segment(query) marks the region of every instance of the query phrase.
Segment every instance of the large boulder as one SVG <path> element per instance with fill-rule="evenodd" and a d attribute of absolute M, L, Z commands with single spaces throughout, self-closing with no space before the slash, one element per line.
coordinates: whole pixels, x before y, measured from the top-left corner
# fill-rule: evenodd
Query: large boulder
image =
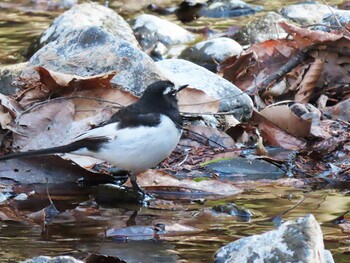
<path fill-rule="evenodd" d="M 175 83 L 182 85 L 186 84 L 204 91 L 209 95 L 217 99 L 220 99 L 220 111 L 230 111 L 239 120 L 246 120 L 250 118 L 252 113 L 253 104 L 249 96 L 243 92 L 233 84 L 228 81 L 204 68 L 186 60 L 180 59 L 169 59 L 156 62 L 157 65 L 162 74 Z"/>
<path fill-rule="evenodd" d="M 320 226 L 312 214 L 293 221 L 288 221 L 282 224 L 278 229 L 259 235 L 255 235 L 248 237 L 242 238 L 227 245 L 221 248 L 216 252 L 215 259 L 215 263 L 226 263 L 269 262 L 292 262 L 315 263 L 334 263 L 333 259 L 329 252 L 324 249 L 323 236 Z"/>
<path fill-rule="evenodd" d="M 140 95 L 147 86 L 155 81 L 161 79 L 160 74 L 153 60 L 132 43 L 114 35 L 97 26 L 88 26 L 75 29 L 66 34 L 65 37 L 60 37 L 46 45 L 33 55 L 29 61 L 29 65 L 22 73 L 21 78 L 39 78 L 33 67 L 38 66 L 42 66 L 50 70 L 57 71 L 68 74 L 74 74 L 80 76 L 90 76 L 117 70 L 116 76 L 111 80 L 112 84 L 120 85 L 126 89 L 130 90 L 137 95 Z"/>
<path fill-rule="evenodd" d="M 101 28 L 115 36 L 137 46 L 137 42 L 132 30 L 127 22 L 113 10 L 93 2 L 90 2 L 76 5 L 56 18 L 49 28 L 45 30 L 39 38 L 28 48 L 26 56 L 29 58 L 38 50 L 45 45 L 58 39 L 59 38 L 65 38 L 68 33 L 79 28 L 90 26 L 96 26 Z"/>

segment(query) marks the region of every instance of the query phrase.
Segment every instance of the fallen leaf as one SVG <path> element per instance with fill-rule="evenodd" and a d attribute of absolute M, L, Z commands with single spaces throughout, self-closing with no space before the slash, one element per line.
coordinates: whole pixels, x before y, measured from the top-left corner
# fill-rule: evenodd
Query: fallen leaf
<path fill-rule="evenodd" d="M 325 63 L 325 61 L 320 59 L 316 59 L 310 66 L 298 88 L 298 90 L 295 96 L 295 100 L 296 102 L 305 103 L 309 102 L 315 88 L 323 70 Z"/>
<path fill-rule="evenodd" d="M 286 32 L 299 40 L 300 43 L 302 41 L 307 45 L 318 43 L 321 43 L 330 41 L 331 42 L 336 41 L 344 37 L 342 33 L 339 31 L 336 33 L 331 33 L 325 32 L 318 30 L 311 30 L 306 28 L 302 28 L 292 24 L 283 21 L 278 23 Z"/>
<path fill-rule="evenodd" d="M 294 136 L 304 138 L 310 135 L 310 131 L 312 123 L 311 121 L 300 118 L 293 113 L 287 105 L 278 105 L 276 106 L 268 107 L 259 112 L 259 113 L 272 123 L 279 127 L 281 129 Z"/>
<path fill-rule="evenodd" d="M 34 86 L 25 90 L 17 95 L 17 100 L 14 104 L 7 96 L 0 97 L 3 107 L 14 113 L 9 115 L 4 110 L 2 115 L 0 111 L 0 120 L 4 126 L 10 129 L 14 132 L 13 139 L 13 147 L 18 151 L 22 151 L 47 148 L 64 144 L 69 142 L 78 135 L 107 120 L 121 107 L 126 106 L 136 101 L 138 99 L 128 92 L 124 91 L 119 88 L 112 88 L 110 84 L 110 79 L 116 74 L 114 72 L 88 77 L 82 77 L 50 71 L 42 67 L 36 68 L 40 75 L 40 78 L 43 84 Z M 13 119 L 9 123 L 9 117 Z M 50 97 L 54 95 L 54 99 Z"/>
<path fill-rule="evenodd" d="M 279 146 L 286 149 L 293 150 L 300 150 L 306 148 L 306 142 L 303 140 L 297 138 L 283 130 L 278 127 L 256 111 L 253 111 L 253 115 L 251 121 L 258 124 L 261 132 L 262 138 L 269 144 L 273 146 Z"/>
<path fill-rule="evenodd" d="M 149 170 L 137 176 L 138 184 L 148 190 L 158 190 L 171 189 L 180 192 L 199 192 L 205 194 L 223 196 L 231 196 L 236 195 L 242 192 L 242 190 L 229 183 L 221 181 L 210 179 L 206 180 L 196 181 L 188 179 L 179 180 L 167 173 L 163 171 L 159 170 Z"/>
<path fill-rule="evenodd" d="M 203 91 L 195 88 L 187 87 L 188 88 L 182 90 L 178 93 L 179 107 L 181 112 L 190 113 L 196 113 L 200 114 L 209 113 L 217 113 L 219 109 L 220 105 L 220 100 L 208 95 Z"/>

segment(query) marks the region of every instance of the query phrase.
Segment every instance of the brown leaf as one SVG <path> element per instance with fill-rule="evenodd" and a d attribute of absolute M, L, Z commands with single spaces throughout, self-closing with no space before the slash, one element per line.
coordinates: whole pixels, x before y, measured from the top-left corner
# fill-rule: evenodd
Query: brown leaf
<path fill-rule="evenodd" d="M 118 88 L 112 88 L 110 84 L 110 79 L 116 74 L 114 72 L 87 77 L 82 77 L 50 71 L 42 67 L 37 68 L 40 75 L 40 79 L 46 86 L 39 85 L 21 92 L 17 97 L 19 102 L 18 105 L 27 105 L 24 111 L 20 106 L 11 108 L 16 113 L 10 116 L 17 119 L 10 122 L 9 116 L 5 110 L 3 115 L 0 112 L 0 124 L 2 116 L 2 124 L 6 127 L 14 131 L 13 146 L 22 151 L 29 150 L 46 148 L 63 144 L 68 142 L 74 137 L 109 119 L 111 115 L 117 111 L 120 107 L 129 105 L 138 99 L 131 94 Z M 0 98 L 2 103 L 7 109 L 12 105 L 7 97 Z M 51 94 L 55 94 L 55 98 L 50 99 Z M 29 107 L 28 103 L 37 103 Z"/>
<path fill-rule="evenodd" d="M 39 225 L 43 230 L 45 227 L 45 221 L 46 215 L 45 208 L 42 209 L 36 212 L 26 215 L 27 220 L 33 224 Z"/>
<path fill-rule="evenodd" d="M 218 112 L 220 105 L 220 100 L 208 95 L 203 91 L 198 89 L 188 87 L 188 88 L 182 90 L 178 93 L 179 107 L 181 112 L 192 113 L 204 114 L 205 113 L 214 113 Z"/>
<path fill-rule="evenodd" d="M 302 41 L 307 45 L 326 42 L 331 41 L 335 41 L 340 39 L 345 36 L 340 32 L 336 33 L 330 33 L 317 30 L 311 30 L 306 28 L 302 28 L 282 21 L 278 23 L 287 33 L 292 34 L 294 38 L 298 39 L 298 42 L 302 42 Z"/>
<path fill-rule="evenodd" d="M 253 110 L 253 115 L 251 121 L 259 124 L 259 129 L 261 130 L 261 134 L 264 140 L 268 143 L 273 146 L 279 146 L 291 150 L 299 150 L 305 148 L 306 144 L 304 140 L 299 139 L 284 131 L 257 112 Z"/>
<path fill-rule="evenodd" d="M 66 74 L 48 70 L 42 67 L 36 67 L 35 69 L 37 70 L 40 76 L 40 82 L 44 85 L 38 85 L 34 88 L 28 89 L 21 93 L 20 105 L 27 106 L 35 102 L 41 101 L 49 98 L 53 96 L 53 95 L 57 96 L 58 94 L 68 96 L 66 95 L 71 95 L 75 91 L 91 89 L 99 89 L 103 90 L 111 88 L 110 84 L 110 80 L 115 76 L 116 72 L 112 72 L 96 75 L 95 76 L 81 77 L 76 75 Z"/>
<path fill-rule="evenodd" d="M 281 129 L 294 136 L 303 138 L 309 136 L 312 122 L 307 120 L 302 119 L 295 115 L 290 109 L 287 105 L 278 105 L 276 106 L 268 107 L 259 112 L 259 113 L 272 123 L 279 127 Z"/>
<path fill-rule="evenodd" d="M 316 59 L 310 66 L 309 70 L 308 70 L 299 86 L 299 90 L 298 90 L 296 95 L 295 96 L 295 100 L 296 102 L 305 103 L 309 102 L 310 98 L 312 95 L 318 81 L 322 73 L 324 67 L 325 61 L 320 59 Z"/>
<path fill-rule="evenodd" d="M 17 210 L 11 207 L 7 206 L 0 206 L 0 221 L 14 221 L 22 223 L 27 223 L 27 221 L 19 214 Z"/>
<path fill-rule="evenodd" d="M 254 44 L 247 50 L 241 54 L 242 58 L 232 59 L 230 58 L 221 63 L 220 68 L 220 73 L 227 79 L 244 91 L 255 88 L 269 76 L 277 71 L 285 64 L 299 51 L 297 43 L 292 40 L 269 40 L 264 42 Z"/>
<path fill-rule="evenodd" d="M 159 170 L 149 170 L 139 175 L 138 174 L 137 178 L 139 185 L 149 190 L 157 190 L 172 189 L 181 192 L 200 192 L 217 195 L 224 196 L 232 196 L 238 194 L 242 192 L 242 190 L 229 183 L 224 183 L 226 182 L 211 179 L 207 180 L 203 180 L 198 182 L 188 179 L 179 180 L 167 173 L 163 171 Z"/>

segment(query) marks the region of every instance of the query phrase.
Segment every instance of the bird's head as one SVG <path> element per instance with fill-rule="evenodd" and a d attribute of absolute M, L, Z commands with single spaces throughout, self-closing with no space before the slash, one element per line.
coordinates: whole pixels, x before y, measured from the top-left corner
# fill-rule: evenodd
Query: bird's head
<path fill-rule="evenodd" d="M 187 87 L 189 85 L 184 85 L 179 87 L 175 87 L 174 83 L 173 83 L 169 81 L 157 81 L 147 87 L 143 95 L 140 100 L 141 100 L 145 103 L 151 103 L 154 105 L 161 105 L 169 107 L 178 109 L 178 106 L 177 93 L 181 90 Z"/>

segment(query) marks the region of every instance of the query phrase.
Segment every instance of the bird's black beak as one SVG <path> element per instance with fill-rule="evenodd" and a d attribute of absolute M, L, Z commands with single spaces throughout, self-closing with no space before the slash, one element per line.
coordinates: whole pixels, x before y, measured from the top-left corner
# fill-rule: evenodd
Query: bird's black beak
<path fill-rule="evenodd" d="M 186 85 L 184 85 L 180 86 L 177 90 L 177 92 L 179 92 L 189 86 L 187 83 Z"/>

